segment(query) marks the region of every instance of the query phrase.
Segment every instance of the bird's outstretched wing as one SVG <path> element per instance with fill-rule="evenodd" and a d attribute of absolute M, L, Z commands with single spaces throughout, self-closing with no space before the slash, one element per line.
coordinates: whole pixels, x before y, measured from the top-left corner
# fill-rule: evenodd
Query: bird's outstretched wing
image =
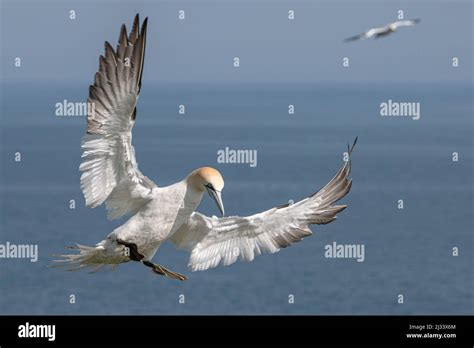
<path fill-rule="evenodd" d="M 345 39 L 344 38 L 344 42 L 348 42 L 355 41 L 366 38 L 366 32 L 363 33 L 349 37 Z"/>
<path fill-rule="evenodd" d="M 194 271 L 201 271 L 221 265 L 230 265 L 238 260 L 251 261 L 263 252 L 274 253 L 312 234 L 309 225 L 314 224 L 326 224 L 335 220 L 338 213 L 345 209 L 347 205 L 332 205 L 343 197 L 350 191 L 352 181 L 348 178 L 351 168 L 350 155 L 358 138 L 348 151 L 349 158 L 329 183 L 316 193 L 307 198 L 293 204 L 287 204 L 247 217 L 236 217 L 212 218 L 196 212 L 192 214 L 188 222 L 184 225 L 172 236 L 171 240 L 177 247 L 191 252 L 188 266 Z"/>
<path fill-rule="evenodd" d="M 390 24 L 389 24 L 392 28 L 396 29 L 400 27 L 410 26 L 414 26 L 415 25 L 421 21 L 421 19 L 417 18 L 418 19 L 407 20 L 403 20 L 394 22 Z"/>
<path fill-rule="evenodd" d="M 147 23 L 145 18 L 140 31 L 139 24 L 139 17 L 137 13 L 130 33 L 127 37 L 126 26 L 122 25 L 116 52 L 108 42 L 105 43 L 105 55 L 99 58 L 99 70 L 95 76 L 94 84 L 90 86 L 88 102 L 92 105 L 89 111 L 87 122 L 87 133 L 82 139 L 81 187 L 88 207 L 94 208 L 106 202 L 109 219 L 117 218 L 129 213 L 134 213 L 145 203 L 150 199 L 151 192 L 156 185 L 139 171 L 135 157 L 131 133 L 136 117 L 136 106 L 141 86 L 145 52 Z"/>
<path fill-rule="evenodd" d="M 378 28 L 372 28 L 363 33 L 347 38 L 343 41 L 348 42 L 359 40 L 362 39 L 368 39 L 374 37 L 383 33 L 386 31 L 387 31 L 387 27 L 380 27 Z"/>

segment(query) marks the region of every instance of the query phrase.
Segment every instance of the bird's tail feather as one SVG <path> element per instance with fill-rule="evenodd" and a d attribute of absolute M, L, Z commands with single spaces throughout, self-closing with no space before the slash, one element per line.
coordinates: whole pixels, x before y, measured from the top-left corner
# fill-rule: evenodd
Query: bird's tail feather
<path fill-rule="evenodd" d="M 116 262 L 111 262 L 110 258 L 107 257 L 106 249 L 102 243 L 97 244 L 95 247 L 87 246 L 75 243 L 77 245 L 66 247 L 67 250 L 78 251 L 79 253 L 66 254 L 60 255 L 53 255 L 59 258 L 52 261 L 56 263 L 48 267 L 53 268 L 61 268 L 68 271 L 75 271 L 85 269 L 91 269 L 90 273 L 95 273 L 97 272 L 107 265 L 114 269 L 117 264 Z"/>

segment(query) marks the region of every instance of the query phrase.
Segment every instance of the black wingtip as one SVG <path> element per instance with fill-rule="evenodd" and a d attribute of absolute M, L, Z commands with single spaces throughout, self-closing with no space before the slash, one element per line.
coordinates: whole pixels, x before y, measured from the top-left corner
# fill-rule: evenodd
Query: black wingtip
<path fill-rule="evenodd" d="M 127 38 L 127 33 L 126 24 L 124 23 L 121 25 L 119 38 L 121 39 L 123 37 Z"/>
<path fill-rule="evenodd" d="M 352 146 L 350 146 L 349 142 L 347 145 L 347 150 L 348 148 L 347 152 L 350 157 L 352 153 L 357 142 L 358 138 L 358 137 L 357 135 L 353 142 Z"/>
<path fill-rule="evenodd" d="M 360 35 L 356 35 L 356 36 L 349 37 L 344 39 L 343 42 L 347 42 L 345 43 L 356 41 L 360 39 Z"/>
<path fill-rule="evenodd" d="M 148 21 L 148 17 L 145 18 L 140 28 L 140 19 L 139 14 L 138 12 L 134 18 L 131 33 L 135 33 L 133 34 L 138 35 L 139 32 L 141 35 L 146 32 L 146 29 Z"/>
<path fill-rule="evenodd" d="M 355 138 L 351 148 L 350 149 L 350 153 L 352 153 L 353 149 L 354 149 L 358 139 L 358 136 L 355 137 L 357 138 Z"/>
<path fill-rule="evenodd" d="M 358 136 L 355 137 L 357 138 L 355 138 L 353 143 L 351 147 L 349 143 L 347 145 L 347 152 L 349 156 L 351 155 L 354 148 L 357 142 L 358 138 Z"/>
<path fill-rule="evenodd" d="M 139 32 L 139 14 L 137 13 L 134 19 L 132 26 L 132 28 L 129 35 L 129 40 L 133 45 L 138 38 Z"/>
<path fill-rule="evenodd" d="M 107 41 L 105 41 L 104 45 L 105 49 L 105 53 L 109 52 L 110 50 L 110 53 L 115 54 L 115 52 L 113 48 L 109 42 Z"/>
<path fill-rule="evenodd" d="M 143 59 L 141 64 L 141 68 L 143 71 L 144 58 L 145 54 L 146 42 L 146 37 L 147 29 L 148 17 L 146 17 L 142 24 L 140 35 L 142 41 L 143 47 L 143 53 L 142 51 Z M 142 78 L 142 72 L 141 70 L 139 79 L 138 84 L 139 91 L 141 90 Z"/>
<path fill-rule="evenodd" d="M 146 33 L 146 30 L 148 21 L 148 17 L 146 17 L 143 22 L 142 24 L 141 33 L 143 36 L 143 33 Z"/>

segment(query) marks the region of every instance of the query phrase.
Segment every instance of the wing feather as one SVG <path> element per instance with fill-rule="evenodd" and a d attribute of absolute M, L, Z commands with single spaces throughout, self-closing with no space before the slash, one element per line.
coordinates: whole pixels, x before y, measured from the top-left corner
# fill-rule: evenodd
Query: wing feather
<path fill-rule="evenodd" d="M 191 252 L 188 266 L 194 271 L 201 271 L 221 265 L 230 265 L 240 259 L 244 261 L 250 261 L 262 253 L 274 253 L 297 242 L 312 234 L 309 225 L 314 224 L 326 224 L 335 220 L 338 213 L 345 209 L 347 205 L 332 205 L 350 192 L 352 182 L 349 178 L 351 167 L 351 162 L 350 158 L 357 139 L 348 150 L 349 158 L 331 180 L 320 190 L 309 197 L 291 205 L 286 204 L 248 217 L 240 217 L 236 216 L 220 218 L 206 216 L 197 212 L 193 213 L 187 223 L 182 226 L 170 239 L 178 248 Z"/>
<path fill-rule="evenodd" d="M 420 22 L 421 21 L 419 18 L 415 18 L 417 19 L 403 20 L 394 22 L 389 24 L 392 27 L 396 29 L 397 28 L 407 26 L 413 26 Z"/>
<path fill-rule="evenodd" d="M 126 214 L 134 213 L 151 198 L 151 192 L 156 185 L 139 171 L 132 143 L 132 130 L 136 114 L 136 106 L 140 90 L 144 61 L 146 39 L 147 19 L 145 19 L 140 31 L 139 24 L 139 18 L 138 13 L 134 20 L 131 33 L 128 37 L 125 25 L 121 26 L 120 34 L 116 51 L 109 42 L 105 42 L 104 55 L 99 56 L 99 69 L 94 78 L 94 84 L 90 86 L 88 102 L 93 105 L 92 112 L 88 115 L 87 132 L 82 141 L 81 185 L 85 198 L 87 206 L 94 208 L 105 202 L 109 212 L 107 216 L 111 219 L 118 218 Z"/>

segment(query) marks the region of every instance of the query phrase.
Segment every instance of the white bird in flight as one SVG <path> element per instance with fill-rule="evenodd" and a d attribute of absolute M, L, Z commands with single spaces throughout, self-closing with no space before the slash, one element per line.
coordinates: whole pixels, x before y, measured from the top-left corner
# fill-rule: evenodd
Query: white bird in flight
<path fill-rule="evenodd" d="M 420 19 L 414 19 L 412 20 L 403 20 L 390 23 L 383 27 L 372 28 L 365 32 L 348 38 L 343 41 L 347 42 L 370 38 L 379 38 L 390 34 L 395 32 L 398 28 L 402 27 L 406 27 L 413 26 L 420 22 Z"/>
<path fill-rule="evenodd" d="M 105 42 L 105 55 L 100 57 L 99 70 L 96 74 L 94 84 L 90 86 L 89 102 L 95 104 L 95 113 L 88 115 L 87 132 L 82 141 L 81 186 L 88 207 L 94 208 L 105 202 L 109 220 L 131 215 L 129 219 L 93 247 L 77 244 L 73 247 L 74 253 L 61 256 L 54 267 L 63 267 L 74 270 L 92 267 L 94 273 L 106 265 L 114 266 L 131 260 L 139 262 L 151 268 L 155 273 L 183 281 L 186 277 L 151 261 L 161 244 L 168 241 L 191 253 L 188 266 L 193 271 L 201 271 L 221 265 L 229 265 L 240 259 L 250 261 L 263 252 L 274 253 L 312 234 L 308 226 L 312 224 L 326 224 L 336 219 L 336 214 L 345 209 L 347 205 L 331 205 L 348 194 L 352 183 L 348 178 L 351 167 L 350 156 L 355 143 L 348 151 L 349 158 L 329 183 L 311 196 L 293 204 L 286 204 L 248 217 L 211 217 L 195 212 L 206 191 L 214 201 L 223 216 L 224 210 L 221 194 L 224 187 L 223 177 L 216 169 L 205 167 L 194 170 L 181 181 L 166 187 L 158 187 L 138 170 L 132 140 L 132 130 L 136 117 L 136 106 L 141 86 L 146 42 L 147 18 L 139 30 L 139 18 L 137 14 L 129 37 L 123 24 L 116 52 L 109 43 Z"/>

